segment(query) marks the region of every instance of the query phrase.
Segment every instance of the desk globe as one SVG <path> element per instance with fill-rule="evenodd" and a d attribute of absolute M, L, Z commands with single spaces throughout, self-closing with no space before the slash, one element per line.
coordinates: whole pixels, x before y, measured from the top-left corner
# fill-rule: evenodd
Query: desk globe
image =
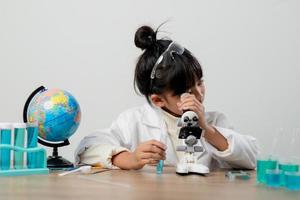
<path fill-rule="evenodd" d="M 80 106 L 76 100 L 69 92 L 59 89 L 48 89 L 43 86 L 40 86 L 29 96 L 25 104 L 23 112 L 23 118 L 24 122 L 38 122 L 39 129 L 38 136 L 38 142 L 43 145 L 53 147 L 53 151 L 52 156 L 49 156 L 47 160 L 47 166 L 50 168 L 66 168 L 73 167 L 73 164 L 69 161 L 58 155 L 58 147 L 66 146 L 70 144 L 68 139 L 74 134 L 80 124 L 81 116 Z"/>

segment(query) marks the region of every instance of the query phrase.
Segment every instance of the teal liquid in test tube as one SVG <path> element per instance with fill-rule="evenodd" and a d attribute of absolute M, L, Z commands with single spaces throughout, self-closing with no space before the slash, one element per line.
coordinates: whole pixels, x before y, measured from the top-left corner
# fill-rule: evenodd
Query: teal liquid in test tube
<path fill-rule="evenodd" d="M 281 173 L 280 174 L 280 184 L 281 186 L 285 186 L 286 184 L 286 172 L 299 172 L 299 165 L 295 163 L 289 162 L 285 163 L 279 163 L 279 169 Z"/>
<path fill-rule="evenodd" d="M 38 123 L 34 123 L 36 122 L 32 123 L 27 123 L 27 148 L 35 148 L 37 147 L 38 137 Z M 27 167 L 30 168 L 36 168 L 36 166 L 35 166 L 37 162 L 36 153 L 27 153 Z"/>
<path fill-rule="evenodd" d="M 160 174 L 158 175 L 162 174 L 163 170 L 164 162 L 163 160 L 159 160 L 159 162 L 158 162 L 156 170 L 157 174 Z"/>
<path fill-rule="evenodd" d="M 266 183 L 266 171 L 269 170 L 276 170 L 278 161 L 274 159 L 270 158 L 265 158 L 267 159 L 258 159 L 257 162 L 257 182 L 260 183 Z"/>
<path fill-rule="evenodd" d="M 15 146 L 19 147 L 24 148 L 24 140 L 25 136 L 26 124 L 24 123 L 16 123 L 13 125 L 14 129 L 14 146 Z M 22 169 L 24 164 L 24 152 L 16 151 L 14 153 L 14 168 L 17 169 Z"/>
<path fill-rule="evenodd" d="M 164 161 L 165 160 L 159 160 L 159 161 L 156 168 L 156 172 L 159 176 L 160 175 L 163 173 Z M 164 133 L 161 137 L 161 140 L 160 141 L 166 145 L 167 143 L 167 137 Z"/>
<path fill-rule="evenodd" d="M 1 144 L 4 144 L 11 145 L 11 125 L 9 124 L 1 124 L 0 127 L 0 138 Z M 9 149 L 2 149 L 0 153 L 1 162 L 0 164 L 0 168 L 3 170 L 9 170 L 10 168 L 10 154 L 11 154 Z"/>

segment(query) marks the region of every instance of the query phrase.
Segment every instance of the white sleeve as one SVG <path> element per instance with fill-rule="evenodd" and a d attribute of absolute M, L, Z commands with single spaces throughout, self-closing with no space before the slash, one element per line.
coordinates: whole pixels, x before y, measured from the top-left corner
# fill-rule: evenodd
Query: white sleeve
<path fill-rule="evenodd" d="M 224 166 L 228 166 L 234 168 L 238 168 L 255 169 L 256 165 L 256 156 L 258 152 L 258 149 L 255 137 L 240 134 L 229 128 L 231 127 L 227 121 L 227 120 L 223 114 L 218 116 L 218 119 L 215 125 L 213 125 L 227 140 L 228 144 L 228 148 L 224 151 L 219 151 L 214 147 L 208 143 L 205 144 L 208 150 L 216 160 L 218 160 L 220 164 Z"/>
<path fill-rule="evenodd" d="M 125 116 L 120 116 L 116 121 L 112 123 L 111 127 L 108 129 L 99 130 L 83 138 L 83 139 L 78 146 L 75 152 L 75 163 L 78 164 L 82 163 L 87 164 L 96 165 L 100 165 L 107 168 L 117 168 L 112 165 L 111 158 L 115 155 L 123 151 L 128 151 L 131 147 L 131 140 L 130 135 L 128 129 L 128 124 Z"/>
<path fill-rule="evenodd" d="M 129 151 L 129 150 L 125 148 L 120 146 L 116 146 L 103 144 L 98 144 L 87 149 L 81 154 L 79 155 L 80 159 L 80 163 L 92 165 L 99 165 L 105 168 L 109 168 L 116 169 L 117 167 L 112 164 L 111 160 L 114 155 L 116 155 L 121 152 L 125 151 Z"/>

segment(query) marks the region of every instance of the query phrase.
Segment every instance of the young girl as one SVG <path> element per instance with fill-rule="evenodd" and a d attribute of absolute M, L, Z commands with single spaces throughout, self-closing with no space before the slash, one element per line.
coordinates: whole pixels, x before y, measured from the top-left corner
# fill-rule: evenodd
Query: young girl
<path fill-rule="evenodd" d="M 113 122 L 110 128 L 97 131 L 83 139 L 80 143 L 75 153 L 76 163 L 99 165 L 109 168 L 134 169 L 139 169 L 147 164 L 154 165 L 160 160 L 165 160 L 165 164 L 176 165 L 183 155 L 176 151 L 176 146 L 179 145 L 178 134 L 180 129 L 177 125 L 177 122 L 184 110 L 190 110 L 195 112 L 199 117 L 199 126 L 204 130 L 201 138 L 204 148 L 204 152 L 197 152 L 198 162 L 210 168 L 238 168 L 255 169 L 255 157 L 257 153 L 256 139 L 250 136 L 243 135 L 236 132 L 232 129 L 224 115 L 218 112 L 205 112 L 205 108 L 203 104 L 205 95 L 205 88 L 203 80 L 202 68 L 197 60 L 189 51 L 178 44 L 170 40 L 156 39 L 157 32 L 147 26 L 142 26 L 136 31 L 135 38 L 135 45 L 144 50 L 136 65 L 134 82 L 140 93 L 146 97 L 148 103 L 143 106 L 130 109 L 120 114 L 117 120 Z M 166 136 L 167 140 L 163 142 L 160 139 Z"/>

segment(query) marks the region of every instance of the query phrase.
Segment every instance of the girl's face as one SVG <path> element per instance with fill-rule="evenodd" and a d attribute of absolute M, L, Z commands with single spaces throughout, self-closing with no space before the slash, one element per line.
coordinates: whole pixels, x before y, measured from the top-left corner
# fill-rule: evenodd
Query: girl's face
<path fill-rule="evenodd" d="M 176 116 L 180 116 L 182 115 L 182 111 L 178 109 L 177 103 L 181 102 L 180 101 L 180 95 L 178 95 L 174 96 L 173 93 L 174 92 L 168 91 L 157 97 L 161 100 L 158 101 L 153 98 L 152 99 L 153 94 L 151 97 L 152 101 L 155 105 L 160 107 L 166 110 L 172 114 Z M 205 95 L 205 86 L 203 80 L 201 79 L 196 82 L 195 86 L 191 88 L 187 91 L 185 92 L 195 95 L 196 99 L 198 99 L 201 104 L 203 103 Z"/>

